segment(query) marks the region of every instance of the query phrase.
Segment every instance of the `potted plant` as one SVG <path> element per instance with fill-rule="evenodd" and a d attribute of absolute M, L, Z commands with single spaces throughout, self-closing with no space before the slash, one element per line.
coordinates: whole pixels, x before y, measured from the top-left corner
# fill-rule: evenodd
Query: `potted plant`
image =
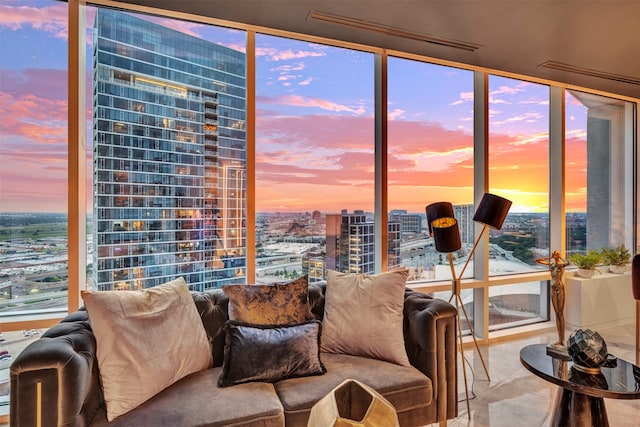
<path fill-rule="evenodd" d="M 622 244 L 615 247 L 606 247 L 602 249 L 601 254 L 604 265 L 609 266 L 609 271 L 613 273 L 622 274 L 626 269 L 626 265 L 630 262 L 631 258 L 631 254 L 629 250 Z"/>
<path fill-rule="evenodd" d="M 595 274 L 596 268 L 602 261 L 602 256 L 600 252 L 593 250 L 589 250 L 586 254 L 576 253 L 570 255 L 568 259 L 570 262 L 578 267 L 578 276 L 586 278 L 591 278 Z"/>

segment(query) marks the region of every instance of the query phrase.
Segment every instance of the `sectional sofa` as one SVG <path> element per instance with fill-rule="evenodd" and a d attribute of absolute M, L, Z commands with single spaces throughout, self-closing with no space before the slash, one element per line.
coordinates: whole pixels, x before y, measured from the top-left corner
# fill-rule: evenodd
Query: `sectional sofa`
<path fill-rule="evenodd" d="M 203 292 L 189 292 L 201 320 L 211 350 L 211 364 L 176 381 L 136 407 L 108 421 L 97 344 L 91 322 L 91 309 L 81 308 L 44 333 L 17 357 L 11 367 L 10 421 L 15 426 L 195 426 L 306 426 L 312 406 L 335 387 L 347 379 L 360 381 L 376 390 L 394 406 L 401 426 L 422 426 L 438 422 L 442 424 L 457 415 L 456 346 L 456 312 L 454 307 L 446 302 L 405 288 L 402 310 L 402 335 L 409 364 L 403 365 L 372 357 L 324 351 L 320 343 L 318 356 L 323 368 L 308 375 L 284 375 L 282 379 L 266 378 L 222 384 L 222 377 L 230 375 L 229 319 L 230 303 L 228 294 L 224 290 L 216 289 Z M 308 302 L 314 325 L 324 321 L 327 284 L 308 284 Z M 261 350 L 245 352 L 242 356 L 262 360 L 267 356 Z M 154 343 L 157 349 L 165 345 L 161 340 Z M 286 358 L 289 353 L 284 353 L 274 361 Z"/>

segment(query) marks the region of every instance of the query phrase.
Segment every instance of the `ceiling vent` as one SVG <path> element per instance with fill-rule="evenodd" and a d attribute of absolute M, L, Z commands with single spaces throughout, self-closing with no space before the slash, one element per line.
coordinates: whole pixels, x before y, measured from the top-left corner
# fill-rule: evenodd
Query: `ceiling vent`
<path fill-rule="evenodd" d="M 355 29 L 361 29 L 387 35 L 439 45 L 463 50 L 473 52 L 482 46 L 481 45 L 433 36 L 373 22 L 317 11 L 311 10 L 306 19 L 326 23 L 336 24 Z"/>
<path fill-rule="evenodd" d="M 547 68 L 560 71 L 570 72 L 587 76 L 601 78 L 613 81 L 636 85 L 640 85 L 640 79 L 628 76 L 604 72 L 591 69 L 574 66 L 553 61 L 547 61 L 537 66 L 543 68 Z"/>

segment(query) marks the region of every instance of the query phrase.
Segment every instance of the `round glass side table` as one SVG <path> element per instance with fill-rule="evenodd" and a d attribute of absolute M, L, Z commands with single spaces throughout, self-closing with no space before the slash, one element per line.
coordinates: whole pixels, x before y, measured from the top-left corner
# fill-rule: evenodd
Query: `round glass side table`
<path fill-rule="evenodd" d="M 586 373 L 574 368 L 572 362 L 553 357 L 546 353 L 546 344 L 533 344 L 522 348 L 520 352 L 520 360 L 524 367 L 537 376 L 562 388 L 557 394 L 551 426 L 580 426 L 589 427 L 593 426 L 604 427 L 609 426 L 605 405 L 604 398 L 621 399 L 640 399 L 640 368 L 635 365 L 620 358 L 614 359 L 615 362 L 601 368 L 600 373 L 594 374 Z"/>

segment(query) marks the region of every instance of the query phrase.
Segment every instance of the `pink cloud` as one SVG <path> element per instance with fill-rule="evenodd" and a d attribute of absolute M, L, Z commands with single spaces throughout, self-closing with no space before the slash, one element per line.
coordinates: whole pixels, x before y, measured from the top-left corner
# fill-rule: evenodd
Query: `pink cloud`
<path fill-rule="evenodd" d="M 2 91 L 17 97 L 26 94 L 34 94 L 41 98 L 60 100 L 66 100 L 68 97 L 68 74 L 67 70 L 52 69 L 40 69 L 33 68 L 29 69 L 16 70 L 8 69 L 0 69 L 0 73 L 2 76 Z"/>
<path fill-rule="evenodd" d="M 2 194 L 2 210 L 7 211 L 36 211 L 63 212 L 67 210 L 67 176 L 68 172 L 66 139 L 60 146 L 35 147 L 26 140 L 16 141 L 12 144 L 8 144 L 3 140 L 0 156 L 3 160 L 3 165 L 0 169 L 0 194 Z"/>
<path fill-rule="evenodd" d="M 328 210 L 354 209 L 358 206 L 369 206 L 373 192 L 373 119 L 364 117 L 319 115 L 290 117 L 259 115 L 257 150 L 258 207 L 266 208 L 267 204 L 273 203 L 273 209 L 284 210 L 283 206 L 296 206 L 309 210 L 309 200 L 314 200 Z M 448 200 L 458 203 L 468 203 L 473 198 L 473 144 L 471 135 L 462 131 L 445 129 L 439 123 L 396 120 L 390 123 L 388 169 L 390 207 L 401 207 L 422 211 L 427 201 Z M 492 133 L 490 147 L 490 181 L 491 187 L 539 197 L 543 207 L 548 189 L 548 138 L 541 136 L 528 138 L 524 144 L 521 137 Z M 314 198 L 307 198 L 306 206 L 290 192 L 312 194 Z"/>
<path fill-rule="evenodd" d="M 256 57 L 260 57 L 262 56 L 267 57 L 268 60 L 272 61 L 276 61 L 297 59 L 311 57 L 322 57 L 327 55 L 323 51 L 319 50 L 292 50 L 294 49 L 279 50 L 275 48 L 267 47 L 256 47 L 255 51 L 256 53 Z"/>
<path fill-rule="evenodd" d="M 49 33 L 56 37 L 68 39 L 68 8 L 67 4 L 61 2 L 50 6 L 42 7 L 14 6 L 8 5 L 0 5 L 0 26 L 8 27 L 12 30 L 18 30 L 25 27 L 29 27 Z"/>
<path fill-rule="evenodd" d="M 0 93 L 0 114 L 4 118 L 0 123 L 0 132 L 5 138 L 12 137 L 19 137 L 31 142 L 48 143 L 57 143 L 66 142 L 67 133 L 68 106 L 66 101 L 39 98 L 33 95 L 24 95 L 16 98 L 5 93 Z"/>
<path fill-rule="evenodd" d="M 317 108 L 329 111 L 340 112 L 348 112 L 356 114 L 363 114 L 365 111 L 364 107 L 360 106 L 354 107 L 336 103 L 328 100 L 312 97 L 305 97 L 298 95 L 284 95 L 271 98 L 269 97 L 259 97 L 259 102 L 267 104 L 285 105 L 298 107 Z"/>

